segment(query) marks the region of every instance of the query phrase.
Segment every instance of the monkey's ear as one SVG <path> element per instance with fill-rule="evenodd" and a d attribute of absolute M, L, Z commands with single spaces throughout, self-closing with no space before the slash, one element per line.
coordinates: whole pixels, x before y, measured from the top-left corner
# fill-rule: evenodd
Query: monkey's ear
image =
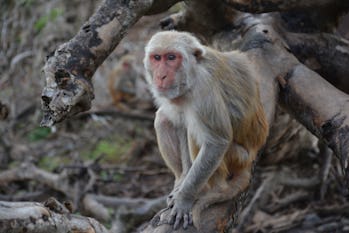
<path fill-rule="evenodd" d="M 204 55 L 204 50 L 201 48 L 196 48 L 193 53 L 193 54 L 196 58 L 198 60 L 202 59 Z"/>

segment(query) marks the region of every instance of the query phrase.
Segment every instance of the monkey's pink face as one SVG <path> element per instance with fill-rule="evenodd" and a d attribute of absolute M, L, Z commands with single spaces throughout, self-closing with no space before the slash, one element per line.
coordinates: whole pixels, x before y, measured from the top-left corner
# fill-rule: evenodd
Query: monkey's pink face
<path fill-rule="evenodd" d="M 181 66 L 183 58 L 179 52 L 169 51 L 162 52 L 151 53 L 149 56 L 150 65 L 153 76 L 153 83 L 158 91 L 163 92 L 169 91 L 174 88 L 176 88 L 176 83 L 178 83 L 178 80 L 176 80 L 176 74 Z"/>

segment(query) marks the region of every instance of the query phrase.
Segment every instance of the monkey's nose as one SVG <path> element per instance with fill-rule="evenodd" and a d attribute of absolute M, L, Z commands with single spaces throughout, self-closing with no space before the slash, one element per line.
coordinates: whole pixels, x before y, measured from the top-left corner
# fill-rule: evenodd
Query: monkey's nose
<path fill-rule="evenodd" d="M 164 76 L 159 79 L 164 80 L 167 76 L 165 74 Z"/>

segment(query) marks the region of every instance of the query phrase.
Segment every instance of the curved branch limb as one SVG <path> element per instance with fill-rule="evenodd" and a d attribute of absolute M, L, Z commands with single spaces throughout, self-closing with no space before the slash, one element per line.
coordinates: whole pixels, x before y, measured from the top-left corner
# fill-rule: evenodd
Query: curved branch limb
<path fill-rule="evenodd" d="M 291 69 L 286 75 L 279 77 L 280 89 L 280 102 L 284 108 L 293 114 L 295 118 L 308 128 L 314 134 L 319 138 L 324 140 L 339 158 L 341 159 L 343 168 L 347 168 L 347 162 L 349 155 L 349 96 L 334 87 L 315 72 L 300 64 Z"/>
<path fill-rule="evenodd" d="M 227 4 L 235 8 L 240 11 L 254 13 L 261 13 L 279 11 L 286 11 L 306 9 L 321 8 L 329 6 L 344 6 L 349 7 L 348 2 L 344 0 L 309 0 L 299 1 L 271 0 L 222 0 Z"/>
<path fill-rule="evenodd" d="M 281 36 L 271 26 L 259 24 L 251 28 L 246 34 L 242 48 L 248 54 L 252 55 L 253 63 L 257 65 L 257 71 L 261 73 L 269 70 L 270 74 L 266 77 L 262 76 L 261 86 L 265 82 L 271 82 L 270 77 L 277 77 L 279 84 L 280 91 L 278 99 L 281 105 L 309 130 L 319 138 L 324 140 L 342 161 L 342 165 L 345 165 L 349 155 L 349 96 L 337 89 L 325 80 L 319 75 L 302 64 L 291 54 L 288 51 L 288 46 Z M 262 99 L 268 89 L 261 87 L 261 93 Z M 268 108 L 265 108 L 268 114 Z M 267 69 L 268 65 L 271 68 Z"/>
<path fill-rule="evenodd" d="M 64 213 L 57 212 L 53 209 L 40 203 L 20 202 L 6 202 L 0 201 L 0 232 L 13 233 L 17 232 L 38 233 L 50 232 L 55 233 L 77 232 L 82 233 L 109 233 L 108 230 L 94 219 L 71 214 L 66 212 Z"/>
<path fill-rule="evenodd" d="M 142 16 L 147 12 L 157 12 L 166 9 L 171 5 L 180 0 L 169 0 L 165 1 L 153 0 L 133 0 L 129 1 L 113 0 L 105 0 L 92 17 L 81 28 L 76 36 L 66 43 L 61 45 L 48 59 L 44 67 L 44 71 L 46 79 L 46 85 L 43 90 L 42 95 L 42 107 L 44 114 L 41 126 L 50 126 L 65 119 L 67 117 L 90 108 L 92 99 L 94 98 L 91 78 L 98 67 L 114 49 L 123 37 L 128 29 Z"/>
<path fill-rule="evenodd" d="M 349 41 L 332 34 L 324 33 L 315 33 L 311 34 L 305 33 L 293 33 L 287 32 L 283 34 L 291 51 L 300 61 L 311 69 L 315 71 L 336 87 L 349 94 L 349 81 L 348 77 L 349 71 Z"/>
<path fill-rule="evenodd" d="M 44 170 L 38 168 L 34 165 L 29 163 L 24 163 L 19 166 L 15 168 L 1 172 L 0 175 L 0 184 L 5 185 L 14 181 L 22 180 L 26 180 L 30 179 L 46 185 L 54 189 L 62 192 L 68 196 L 68 197 L 73 198 L 68 194 L 71 194 L 71 187 L 69 184 L 68 177 L 66 173 L 56 174 L 48 172 Z"/>
<path fill-rule="evenodd" d="M 244 51 L 250 56 L 256 66 L 261 78 L 261 94 L 262 100 L 266 100 L 265 96 L 265 92 L 269 92 L 270 88 L 263 87 L 264 82 L 272 82 L 269 78 L 276 78 L 279 83 L 280 92 L 278 97 L 279 103 L 301 123 L 309 130 L 319 138 L 324 140 L 330 147 L 338 157 L 342 159 L 342 165 L 346 164 L 349 154 L 349 96 L 337 89 L 325 80 L 319 75 L 302 64 L 291 54 L 288 51 L 288 46 L 278 32 L 274 30 L 271 26 L 260 23 L 252 27 L 246 34 L 244 38 L 244 43 L 241 48 Z M 264 101 L 266 112 L 269 113 L 268 107 Z M 262 74 L 266 72 L 270 73 L 265 76 Z"/>

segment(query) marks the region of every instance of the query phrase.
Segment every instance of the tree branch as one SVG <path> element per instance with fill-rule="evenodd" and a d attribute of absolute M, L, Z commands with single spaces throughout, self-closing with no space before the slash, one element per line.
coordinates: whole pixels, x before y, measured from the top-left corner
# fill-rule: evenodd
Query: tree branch
<path fill-rule="evenodd" d="M 272 83 L 271 78 L 276 78 L 279 83 L 279 89 L 278 100 L 281 105 L 309 130 L 319 138 L 324 140 L 332 149 L 337 156 L 343 160 L 342 166 L 349 155 L 349 96 L 334 87 L 319 75 L 302 64 L 288 51 L 288 47 L 281 35 L 269 25 L 262 22 L 251 27 L 245 35 L 241 49 L 250 57 L 255 65 L 257 71 L 261 77 L 261 95 L 267 114 L 270 110 L 268 108 L 268 96 L 265 92 L 270 93 L 271 88 L 266 88 L 264 83 Z"/>
<path fill-rule="evenodd" d="M 322 8 L 333 5 L 347 7 L 349 6 L 348 2 L 345 0 L 307 0 L 299 1 L 295 0 L 291 1 L 279 0 L 222 0 L 227 4 L 235 8 L 240 11 L 254 13 L 261 13 L 279 11 L 285 11 L 296 10 L 307 9 Z"/>
<path fill-rule="evenodd" d="M 348 77 L 349 71 L 349 41 L 334 35 L 326 33 L 316 33 L 312 34 L 304 33 L 293 33 L 287 32 L 285 34 L 285 38 L 293 54 L 304 64 L 318 73 L 337 88 L 349 94 L 349 81 Z"/>
<path fill-rule="evenodd" d="M 60 46 L 48 59 L 45 65 L 44 70 L 46 81 L 46 85 L 42 93 L 42 106 L 44 114 L 41 125 L 46 126 L 51 126 L 67 117 L 90 108 L 91 102 L 94 97 L 91 78 L 98 67 L 114 49 L 124 36 L 128 28 L 132 26 L 137 20 L 147 12 L 157 12 L 166 8 L 180 0 L 169 0 L 165 1 L 153 0 L 140 1 L 136 0 L 127 1 L 115 0 L 105 0 L 93 16 L 82 26 L 77 35 L 68 42 Z"/>
<path fill-rule="evenodd" d="M 53 233 L 64 233 L 68 232 L 77 233 L 109 233 L 109 231 L 95 220 L 91 218 L 70 214 L 69 211 L 62 212 L 55 209 L 55 202 L 51 201 L 49 206 L 46 206 L 40 203 L 18 202 L 6 202 L 0 201 L 0 218 L 1 222 L 0 227 L 0 232 L 13 233 L 21 232 L 32 233 L 44 233 L 48 232 Z"/>
<path fill-rule="evenodd" d="M 334 152 L 342 160 L 342 166 L 346 167 L 347 161 L 349 154 L 349 96 L 335 88 L 316 73 L 301 64 L 299 64 L 291 69 L 286 75 L 279 77 L 280 89 L 280 102 L 284 108 L 288 110 L 293 116 L 310 130 L 314 134 L 321 139 L 323 139 Z M 311 86 L 311 91 L 308 90 Z"/>

